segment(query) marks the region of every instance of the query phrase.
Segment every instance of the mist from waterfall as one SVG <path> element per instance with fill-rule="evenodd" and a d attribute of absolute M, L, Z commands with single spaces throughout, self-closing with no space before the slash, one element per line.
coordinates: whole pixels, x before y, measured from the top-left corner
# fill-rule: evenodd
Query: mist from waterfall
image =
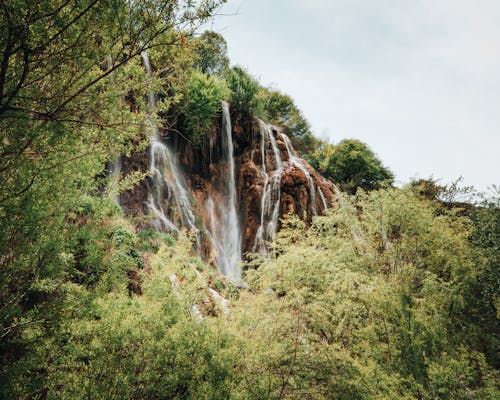
<path fill-rule="evenodd" d="M 213 249 L 215 253 L 217 265 L 221 273 L 238 282 L 241 281 L 241 270 L 240 266 L 241 256 L 241 235 L 239 219 L 237 209 L 237 198 L 235 172 L 234 150 L 229 106 L 227 102 L 222 102 L 222 148 L 223 160 L 226 164 L 227 174 L 220 184 L 220 190 L 223 197 L 217 201 L 217 210 L 212 197 L 207 200 L 207 208 L 210 215 L 210 220 L 209 231 Z"/>
<path fill-rule="evenodd" d="M 261 171 L 264 179 L 263 192 L 261 200 L 261 207 L 260 224 L 257 231 L 252 251 L 261 255 L 267 255 L 268 251 L 266 242 L 272 241 L 277 230 L 280 206 L 281 188 L 281 178 L 283 170 L 283 165 L 278 147 L 272 131 L 272 127 L 259 119 L 259 124 L 261 139 L 260 149 L 262 162 Z M 266 144 L 270 144 L 273 154 L 275 170 L 268 172 L 266 162 L 266 152 L 267 154 Z"/>

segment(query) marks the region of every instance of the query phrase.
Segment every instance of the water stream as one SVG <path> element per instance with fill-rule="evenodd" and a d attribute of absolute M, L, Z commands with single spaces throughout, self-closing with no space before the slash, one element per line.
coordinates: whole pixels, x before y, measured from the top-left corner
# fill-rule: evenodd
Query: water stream
<path fill-rule="evenodd" d="M 308 182 L 311 205 L 312 214 L 317 215 L 315 188 L 314 182 L 309 172 L 308 172 L 301 159 L 296 156 L 295 151 L 292 146 L 290 140 L 286 134 L 282 133 L 281 134 L 284 139 L 289 157 L 290 163 L 300 169 L 305 175 Z"/>
<path fill-rule="evenodd" d="M 209 197 L 206 204 L 210 217 L 209 231 L 213 249 L 215 253 L 217 264 L 220 272 L 238 282 L 241 280 L 241 271 L 240 267 L 241 255 L 241 235 L 239 219 L 237 209 L 237 198 L 235 172 L 234 150 L 229 106 L 227 102 L 222 102 L 222 148 L 223 160 L 226 164 L 227 174 L 223 175 L 224 179 L 219 182 L 219 189 L 222 196 L 217 202 L 217 209 L 215 206 L 213 196 Z"/>
<path fill-rule="evenodd" d="M 198 231 L 195 225 L 195 216 L 192 209 L 186 182 L 181 171 L 176 158 L 169 147 L 161 140 L 158 129 L 152 120 L 150 120 L 151 137 L 150 150 L 150 170 L 152 171 L 151 182 L 148 194 L 147 205 L 149 209 L 156 217 L 154 223 L 157 228 L 177 231 L 181 227 L 185 227 L 195 232 L 199 241 Z M 152 77 L 152 70 L 149 58 L 147 52 L 141 54 L 148 78 Z M 148 94 L 148 102 L 152 110 L 155 111 L 157 101 L 155 93 L 151 91 Z"/>
<path fill-rule="evenodd" d="M 264 178 L 263 191 L 261 202 L 261 207 L 260 224 L 257 231 L 252 251 L 261 255 L 267 255 L 268 251 L 266 242 L 272 241 L 277 230 L 280 204 L 281 190 L 281 178 L 283 170 L 283 165 L 278 147 L 272 131 L 272 127 L 259 119 L 259 125 L 261 137 L 261 143 L 260 150 L 261 152 L 262 166 L 261 172 Z M 266 144 L 270 144 L 274 160 L 275 171 L 267 171 L 266 158 L 267 148 Z"/>

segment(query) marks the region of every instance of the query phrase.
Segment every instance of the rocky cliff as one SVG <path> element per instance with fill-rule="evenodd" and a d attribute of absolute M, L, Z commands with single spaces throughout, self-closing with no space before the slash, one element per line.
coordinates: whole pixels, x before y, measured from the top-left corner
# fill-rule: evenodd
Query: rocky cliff
<path fill-rule="evenodd" d="M 140 223 L 164 230 L 176 230 L 186 226 L 195 232 L 199 254 L 216 265 L 225 274 L 238 278 L 238 261 L 249 253 L 267 254 L 267 244 L 280 228 L 280 218 L 290 213 L 299 215 L 309 221 L 315 215 L 320 215 L 332 203 L 334 196 L 333 184 L 320 175 L 296 153 L 289 139 L 279 128 L 258 120 L 236 118 L 230 114 L 229 107 L 223 104 L 222 116 L 202 138 L 201 144 L 194 144 L 176 132 L 154 131 L 149 152 L 132 154 L 129 158 L 122 157 L 121 165 L 124 173 L 131 170 L 152 171 L 149 178 L 133 190 L 120 195 L 120 204 L 126 213 L 133 216 L 144 216 Z"/>

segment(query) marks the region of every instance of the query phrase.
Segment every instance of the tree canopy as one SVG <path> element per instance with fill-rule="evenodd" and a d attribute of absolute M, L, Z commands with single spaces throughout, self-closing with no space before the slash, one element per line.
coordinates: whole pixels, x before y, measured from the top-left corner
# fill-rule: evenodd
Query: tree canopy
<path fill-rule="evenodd" d="M 380 160 L 366 144 L 358 140 L 352 139 L 344 139 L 334 146 L 327 159 L 323 160 L 324 169 L 321 171 L 335 182 L 344 190 L 350 193 L 354 193 L 359 188 L 366 190 L 372 190 L 380 187 L 384 184 L 392 184 L 394 177 L 391 171 L 382 165 Z"/>
<path fill-rule="evenodd" d="M 203 73 L 209 75 L 217 75 L 223 77 L 228 73 L 229 67 L 229 58 L 227 54 L 227 44 L 223 36 L 217 32 L 209 31 L 205 31 L 204 33 L 194 40 L 195 50 L 198 56 L 198 59 L 195 64 L 195 68 L 199 69 Z"/>
<path fill-rule="evenodd" d="M 74 237 L 75 226 L 71 223 L 75 210 L 88 194 L 97 194 L 104 185 L 102 176 L 108 162 L 121 154 L 129 154 L 131 150 L 145 148 L 144 126 L 150 112 L 145 99 L 150 88 L 170 88 L 176 85 L 181 74 L 185 38 L 190 36 L 195 28 L 207 19 L 223 1 L 162 1 L 43 0 L 1 2 L 0 13 L 0 224 L 0 334 L 2 341 L 0 348 L 1 381 L 7 372 L 9 361 L 31 350 L 38 337 L 23 336 L 24 326 L 36 330 L 58 322 L 58 302 L 64 298 L 66 293 L 62 283 L 68 279 L 68 266 L 75 260 L 68 250 Z M 175 58 L 168 75 L 157 72 L 147 81 L 141 58 L 142 51 L 159 52 L 166 58 Z M 172 95 L 163 99 L 158 108 L 165 108 L 180 100 Z M 100 266 L 92 264 L 91 269 L 99 270 Z"/>

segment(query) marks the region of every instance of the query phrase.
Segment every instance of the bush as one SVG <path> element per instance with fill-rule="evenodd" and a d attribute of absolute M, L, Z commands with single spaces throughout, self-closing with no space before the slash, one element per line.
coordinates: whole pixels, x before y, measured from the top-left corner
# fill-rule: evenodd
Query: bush
<path fill-rule="evenodd" d="M 231 97 L 230 101 L 233 108 L 244 115 L 250 115 L 258 117 L 263 117 L 263 100 L 258 96 L 260 89 L 260 83 L 244 69 L 240 67 L 233 67 L 227 78 L 228 86 L 231 92 Z"/>
<path fill-rule="evenodd" d="M 164 243 L 171 247 L 175 244 L 175 240 L 171 234 L 150 229 L 143 229 L 137 235 L 139 239 L 140 247 L 143 251 L 152 253 L 156 253 L 160 248 L 163 243 Z"/>
<path fill-rule="evenodd" d="M 366 144 L 358 140 L 352 139 L 344 139 L 336 146 L 329 159 L 324 172 L 326 176 L 332 178 L 345 191 L 354 194 L 359 187 L 365 190 L 371 190 L 379 188 L 385 184 L 392 184 L 394 177 L 391 171 L 382 165 L 381 161 L 377 157 Z"/>
<path fill-rule="evenodd" d="M 228 91 L 226 83 L 214 77 L 206 75 L 200 72 L 194 72 L 191 76 L 181 109 L 185 118 L 184 123 L 184 127 L 193 142 L 199 143 L 203 134 L 208 130 L 211 125 L 213 120 L 221 110 L 221 101 L 225 99 L 228 95 Z"/>

